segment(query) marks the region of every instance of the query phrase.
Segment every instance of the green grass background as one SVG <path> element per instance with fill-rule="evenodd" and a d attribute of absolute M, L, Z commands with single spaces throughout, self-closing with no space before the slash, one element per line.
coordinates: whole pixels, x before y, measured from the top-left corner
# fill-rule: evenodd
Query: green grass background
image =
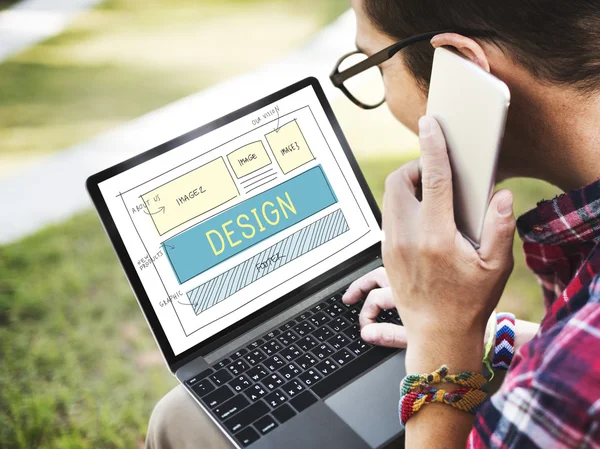
<path fill-rule="evenodd" d="M 0 448 L 133 448 L 143 444 L 148 418 L 156 401 L 176 383 L 167 371 L 111 247 L 94 212 L 85 212 L 62 224 L 52 226 L 15 243 L 0 246 Z M 110 0 L 76 20 L 66 32 L 0 64 L 0 157 L 28 157 L 56 151 L 243 71 L 250 70 L 280 56 L 305 41 L 308 36 L 348 7 L 346 1 L 241 0 L 237 1 L 157 0 Z M 384 141 L 372 130 L 380 116 L 360 116 L 365 129 L 353 125 L 355 117 L 343 121 L 354 149 L 368 145 L 378 157 L 362 157 L 360 163 L 378 200 L 382 198 L 385 176 L 413 156 L 414 152 L 395 153 L 394 137 Z M 516 267 L 503 298 L 501 308 L 515 312 L 521 318 L 537 320 L 543 315 L 539 286 L 526 268 L 517 239 L 515 243 Z M 505 184 L 514 191 L 518 214 L 556 193 L 554 188 L 540 182 L 515 180 Z M 234 33 L 243 33 L 253 50 L 240 46 Z"/>

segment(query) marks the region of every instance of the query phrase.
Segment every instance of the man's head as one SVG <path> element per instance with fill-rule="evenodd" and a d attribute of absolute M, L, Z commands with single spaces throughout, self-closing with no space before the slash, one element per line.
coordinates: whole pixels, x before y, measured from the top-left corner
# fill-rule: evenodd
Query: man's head
<path fill-rule="evenodd" d="M 369 55 L 395 42 L 417 34 L 446 29 L 465 29 L 491 31 L 498 37 L 476 38 L 449 33 L 436 36 L 431 43 L 426 41 L 409 46 L 381 66 L 385 82 L 387 103 L 395 117 L 416 132 L 418 118 L 425 113 L 434 46 L 453 46 L 465 56 L 506 82 L 511 90 L 512 99 L 500 168 L 505 176 L 523 175 L 541 177 L 536 172 L 530 173 L 519 167 L 538 157 L 543 148 L 531 148 L 535 141 L 541 146 L 548 144 L 540 134 L 547 131 L 540 127 L 533 115 L 539 115 L 549 119 L 552 114 L 567 113 L 574 107 L 576 98 L 585 99 L 600 93 L 600 2 L 596 0 L 573 0 L 568 2 L 552 0 L 505 0 L 501 2 L 488 0 L 352 0 L 358 23 L 356 43 L 359 48 Z"/>

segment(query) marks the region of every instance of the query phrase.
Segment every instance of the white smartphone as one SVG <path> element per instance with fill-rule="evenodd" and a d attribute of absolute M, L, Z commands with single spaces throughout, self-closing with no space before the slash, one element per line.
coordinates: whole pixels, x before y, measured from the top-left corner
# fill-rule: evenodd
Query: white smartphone
<path fill-rule="evenodd" d="M 464 57 L 445 48 L 437 48 L 435 52 L 426 114 L 433 116 L 441 126 L 446 140 L 452 172 L 455 219 L 459 231 L 478 249 L 486 212 L 495 184 L 496 169 L 498 157 L 502 144 L 507 114 L 510 102 L 510 92 L 506 84 Z"/>

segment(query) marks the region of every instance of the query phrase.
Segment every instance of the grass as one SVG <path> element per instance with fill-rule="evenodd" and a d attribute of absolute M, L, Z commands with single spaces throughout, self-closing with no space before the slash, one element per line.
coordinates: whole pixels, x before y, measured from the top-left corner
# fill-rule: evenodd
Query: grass
<path fill-rule="evenodd" d="M 154 342 L 96 215 L 88 211 L 61 225 L 48 228 L 28 238 L 0 248 L 0 432 L 0 448 L 131 448 L 143 441 L 149 415 L 156 401 L 175 384 L 157 353 Z M 542 302 L 536 282 L 524 266 L 520 250 L 516 242 L 517 265 L 503 299 L 502 309 L 516 312 L 520 318 L 536 320 L 542 316 Z M 378 200 L 382 197 L 385 176 L 408 158 L 363 159 L 361 165 Z M 554 189 L 538 182 L 517 180 L 506 184 L 515 191 L 517 212 L 521 212 L 534 205 L 537 199 L 554 195 Z"/>
<path fill-rule="evenodd" d="M 65 32 L 34 47 L 2 63 L 0 69 L 0 158 L 31 157 L 60 150 L 236 74 L 247 71 L 281 57 L 304 42 L 321 27 L 349 7 L 345 0 L 326 2 L 315 0 L 296 2 L 289 0 L 230 0 L 226 1 L 156 0 L 141 3 L 135 0 L 107 0 L 98 7 L 82 15 Z"/>

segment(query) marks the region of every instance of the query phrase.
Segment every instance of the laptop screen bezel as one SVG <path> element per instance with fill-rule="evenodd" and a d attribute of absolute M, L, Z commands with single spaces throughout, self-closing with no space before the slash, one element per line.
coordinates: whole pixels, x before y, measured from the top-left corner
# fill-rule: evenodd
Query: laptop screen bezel
<path fill-rule="evenodd" d="M 307 87 L 312 87 L 338 139 L 379 226 L 381 227 L 381 213 L 337 120 L 317 79 L 312 77 L 305 79 L 198 128 L 89 177 L 86 182 L 87 189 L 109 238 L 121 263 L 140 306 L 169 367 L 173 372 L 180 366 L 192 358 L 207 354 L 240 336 L 261 322 L 293 305 L 313 292 L 327 285 L 333 279 L 337 279 L 361 265 L 380 256 L 380 244 L 374 245 L 334 268 L 314 278 L 275 301 L 198 344 L 179 354 L 175 355 L 151 303 L 133 262 L 130 257 L 99 188 L 102 182 L 230 123 Z"/>

